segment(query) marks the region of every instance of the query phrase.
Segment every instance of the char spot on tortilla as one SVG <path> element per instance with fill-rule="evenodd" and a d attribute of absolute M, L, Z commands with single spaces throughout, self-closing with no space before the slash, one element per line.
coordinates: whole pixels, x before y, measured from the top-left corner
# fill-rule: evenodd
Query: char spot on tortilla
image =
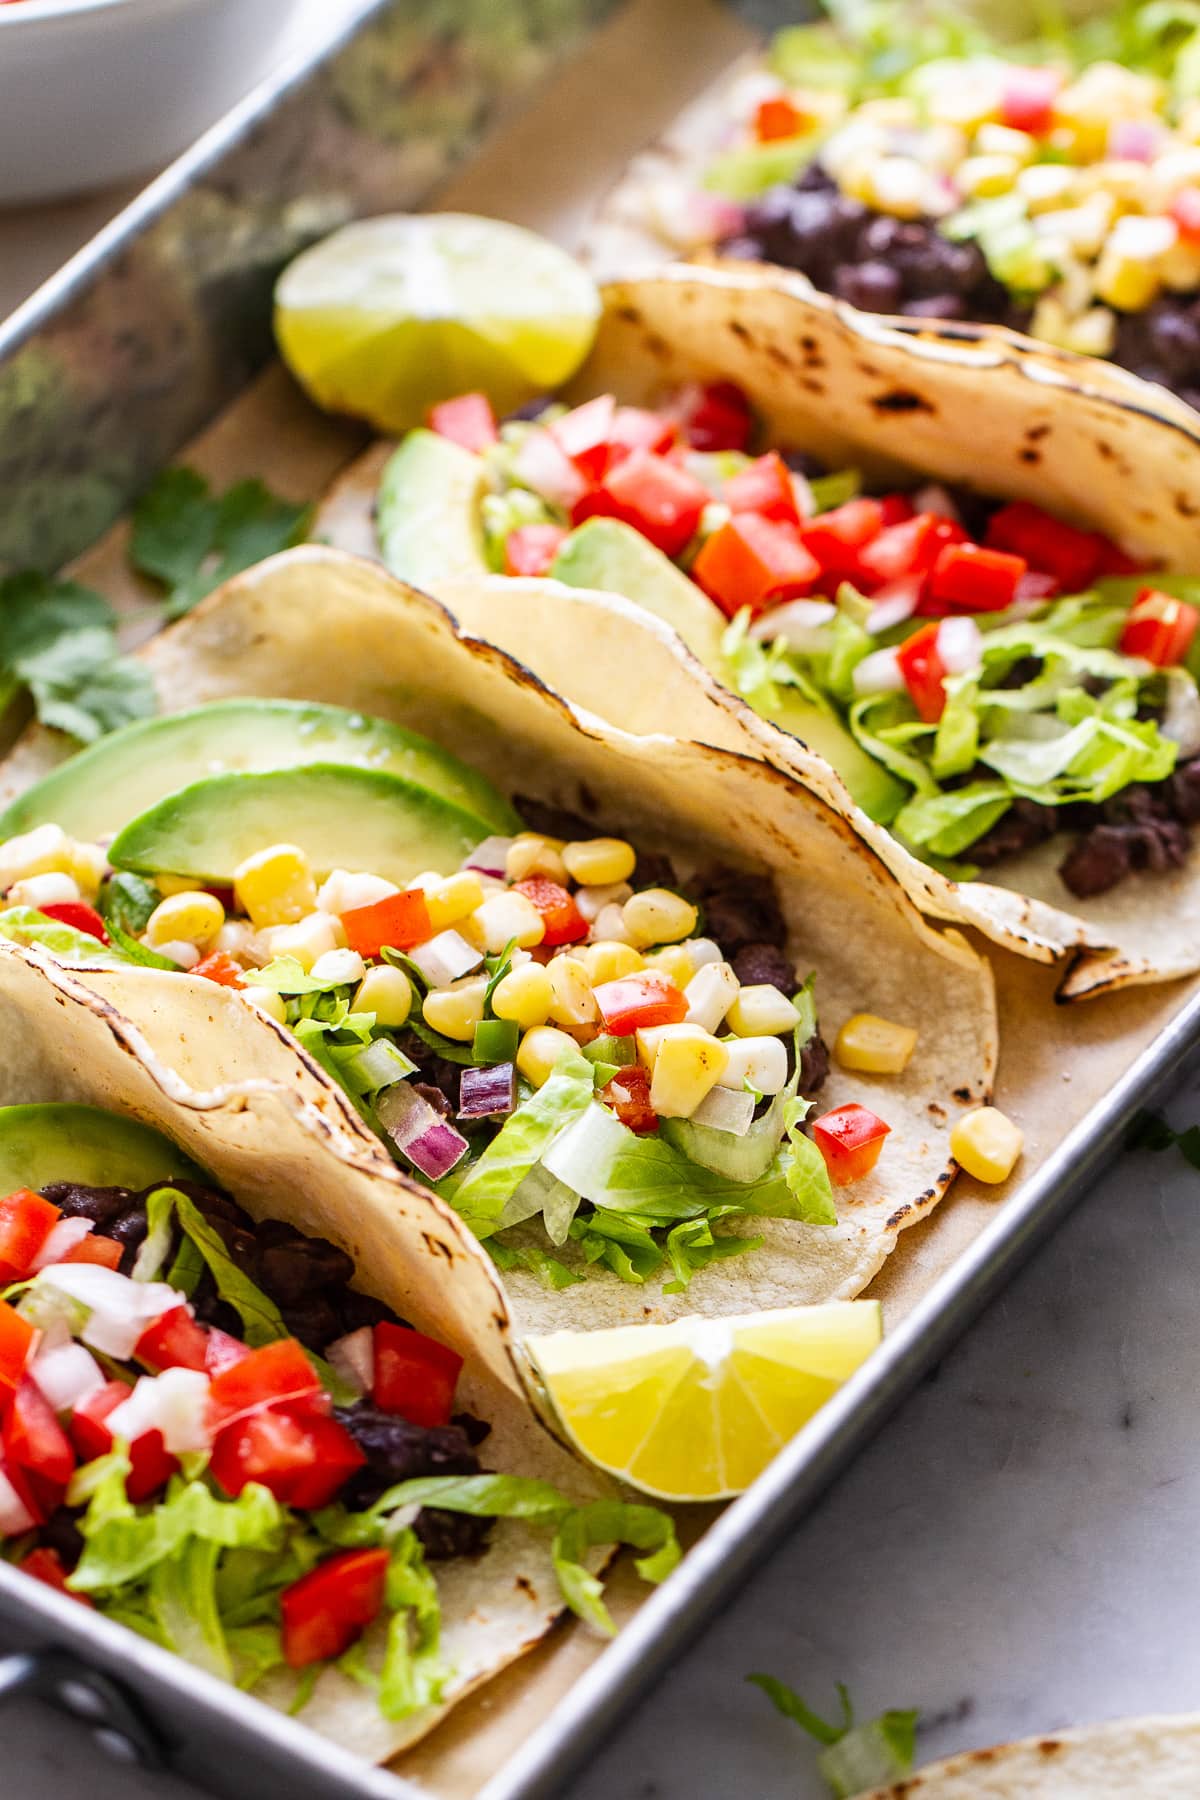
<path fill-rule="evenodd" d="M 524 1593 L 531 1599 L 536 1599 L 536 1592 L 531 1582 L 523 1575 L 518 1575 L 515 1580 L 515 1585 L 518 1591 Z"/>
<path fill-rule="evenodd" d="M 1035 465 L 1039 463 L 1041 459 L 1041 454 L 1038 450 L 1026 447 L 1019 452 L 1019 456 L 1020 460 L 1028 464 Z"/>
<path fill-rule="evenodd" d="M 1028 428 L 1025 434 L 1027 439 L 1031 442 L 1036 442 L 1040 441 L 1049 434 L 1052 428 L 1049 422 L 1043 422 Z"/>
<path fill-rule="evenodd" d="M 627 304 L 617 309 L 617 317 L 635 326 L 641 322 L 641 314 L 635 306 Z"/>
<path fill-rule="evenodd" d="M 422 1238 L 427 1248 L 432 1255 L 441 1255 L 451 1264 L 454 1260 L 454 1253 L 451 1247 L 442 1240 L 433 1236 L 427 1232 L 422 1232 Z"/>
<path fill-rule="evenodd" d="M 954 1090 L 954 1097 L 965 1104 L 969 1103 L 973 1097 L 972 1090 L 968 1087 L 963 1087 Z"/>
<path fill-rule="evenodd" d="M 1178 492 L 1175 497 L 1175 508 L 1184 517 L 1192 517 L 1196 516 L 1198 509 L 1196 502 L 1188 495 Z"/>
<path fill-rule="evenodd" d="M 896 413 L 920 412 L 935 413 L 937 409 L 927 398 L 910 389 L 894 389 L 872 397 L 871 404 L 877 411 Z"/>
<path fill-rule="evenodd" d="M 1102 459 L 1110 461 L 1114 459 L 1116 454 L 1112 447 L 1104 439 L 1098 439 L 1096 443 L 1096 448 L 1098 453 Z"/>
<path fill-rule="evenodd" d="M 791 360 L 785 352 L 778 346 L 774 344 L 767 344 L 766 353 L 769 359 L 778 367 L 791 368 Z M 819 366 L 819 359 L 814 363 L 810 361 L 810 366 Z"/>
<path fill-rule="evenodd" d="M 749 329 L 741 320 L 735 318 L 728 321 L 728 329 L 733 336 L 744 342 L 749 342 L 751 337 Z"/>
<path fill-rule="evenodd" d="M 817 395 L 824 395 L 826 391 L 824 383 L 811 376 L 802 376 L 799 383 L 807 392 Z"/>
<path fill-rule="evenodd" d="M 1039 1741 L 1037 1748 L 1042 1755 L 1048 1757 L 1059 1754 L 1065 1747 L 1062 1741 L 1050 1738 Z"/>
<path fill-rule="evenodd" d="M 646 340 L 647 349 L 650 353 L 661 360 L 665 360 L 670 355 L 670 347 L 665 339 L 657 333 L 648 333 Z"/>
<path fill-rule="evenodd" d="M 944 1121 L 946 1114 L 945 1109 L 939 1102 L 933 1101 L 928 1103 L 927 1110 L 929 1114 L 935 1121 L 940 1122 Z"/>

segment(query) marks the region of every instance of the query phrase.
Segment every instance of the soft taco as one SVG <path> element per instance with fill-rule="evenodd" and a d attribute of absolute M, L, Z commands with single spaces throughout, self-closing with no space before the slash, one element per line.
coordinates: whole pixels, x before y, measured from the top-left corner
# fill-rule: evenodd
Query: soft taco
<path fill-rule="evenodd" d="M 796 271 L 813 288 L 871 314 L 901 315 L 914 331 L 962 320 L 1026 334 L 1069 361 L 1084 383 L 1120 369 L 1159 384 L 1192 407 L 1200 401 L 1197 111 L 1191 74 L 1197 43 L 1195 23 L 1134 3 L 1103 9 L 1039 42 L 1023 8 L 998 9 L 1002 40 L 978 22 L 979 7 L 947 10 L 921 4 L 828 6 L 832 20 L 786 28 L 761 55 L 746 57 L 684 111 L 661 141 L 639 155 L 606 201 L 586 243 L 589 259 L 607 277 L 687 255 L 766 263 Z"/>
<path fill-rule="evenodd" d="M 1200 1788 L 1200 1720 L 1194 1714 L 1122 1720 L 1049 1734 L 1026 1740 L 958 1754 L 921 1770 L 898 1783 L 863 1795 L 861 1800 L 1027 1800 L 1104 1800 L 1105 1795 L 1117 1800 L 1136 1794 L 1140 1800 L 1189 1800 Z"/>
<path fill-rule="evenodd" d="M 381 1761 L 424 1734 L 457 1701 L 539 1640 L 568 1604 L 606 1625 L 595 1574 L 612 1542 L 637 1541 L 652 1579 L 667 1573 L 677 1551 L 666 1515 L 623 1504 L 544 1433 L 504 1369 L 511 1349 L 503 1298 L 493 1285 L 491 1306 L 463 1305 L 480 1252 L 428 1194 L 391 1206 L 301 1124 L 297 1094 L 261 1075 L 239 1081 L 235 1052 L 224 1087 L 196 1090 L 162 1064 L 135 1027 L 63 968 L 12 952 L 0 959 L 6 1038 L 0 1085 L 0 1549 L 3 1561 L 157 1644 L 283 1708 L 355 1753 Z"/>
<path fill-rule="evenodd" d="M 551 683 L 630 731 L 656 729 L 661 703 L 635 632 L 614 619 L 588 628 L 596 589 L 627 596 L 672 628 L 719 684 L 837 768 L 857 805 L 858 826 L 929 913 L 973 924 L 1001 944 L 1044 961 L 1073 958 L 1061 988 L 1066 998 L 1195 969 L 1200 908 L 1191 830 L 1200 812 L 1196 489 L 1200 432 L 1191 414 L 1159 418 L 1113 392 L 1083 391 L 1038 355 L 1009 345 L 929 335 L 915 341 L 830 303 L 781 273 L 680 268 L 608 289 L 598 346 L 565 405 L 547 403 L 497 427 L 480 395 L 449 402 L 384 461 L 374 450 L 332 491 L 319 525 L 334 541 L 380 554 L 397 573 L 443 595 L 475 629 L 510 647 Z M 821 786 L 820 769 L 780 732 L 764 731 L 740 715 L 759 752 Z M 626 634 L 628 675 L 601 684 L 581 646 L 591 636 Z M 706 704 L 691 722 L 691 736 L 713 741 L 714 707 Z M 567 586 L 587 593 L 564 610 Z"/>
<path fill-rule="evenodd" d="M 987 964 L 957 936 L 929 928 L 882 864 L 831 807 L 764 761 L 659 737 L 634 739 L 575 712 L 502 651 L 467 636 L 441 606 L 364 561 L 316 547 L 289 553 L 243 576 L 143 651 L 165 714 L 64 763 L 46 733 L 33 733 L 7 764 L 0 927 L 15 957 L 76 962 L 76 979 L 135 1023 L 165 1064 L 198 1090 L 242 1067 L 294 1091 L 306 1124 L 403 1208 L 430 1197 L 487 1243 L 525 1325 L 601 1324 L 848 1297 L 866 1285 L 904 1228 L 934 1207 L 952 1176 L 951 1130 L 987 1099 L 996 1056 L 993 994 Z M 695 704 L 690 666 L 674 660 L 675 706 L 688 716 Z"/>

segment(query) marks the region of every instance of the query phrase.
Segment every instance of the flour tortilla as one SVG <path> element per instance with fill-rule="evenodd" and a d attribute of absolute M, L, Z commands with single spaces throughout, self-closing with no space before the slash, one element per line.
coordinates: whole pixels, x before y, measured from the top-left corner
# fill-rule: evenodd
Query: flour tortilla
<path fill-rule="evenodd" d="M 929 1213 L 953 1176 L 947 1139 L 954 1120 L 990 1094 L 996 1051 L 994 996 L 988 964 L 957 935 L 929 927 L 884 866 L 841 816 L 786 773 L 746 756 L 662 737 L 632 738 L 570 708 L 503 651 L 468 637 L 438 603 L 392 579 L 377 566 L 315 545 L 287 553 L 237 579 L 143 651 L 166 711 L 232 695 L 303 697 L 349 706 L 415 727 L 486 770 L 504 789 L 572 808 L 651 847 L 771 869 L 789 925 L 789 949 L 798 967 L 816 969 L 818 1005 L 827 1037 L 853 1012 L 866 1009 L 917 1027 L 918 1049 L 903 1076 L 872 1080 L 835 1069 L 821 1096 L 822 1107 L 859 1099 L 883 1113 L 893 1128 L 876 1173 L 840 1193 L 837 1228 L 762 1220 L 766 1248 L 699 1272 L 685 1296 L 598 1276 L 558 1294 L 517 1271 L 505 1277 L 509 1300 L 521 1329 L 579 1328 L 849 1297 L 865 1286 L 894 1246 L 899 1230 Z M 161 1062 L 194 1087 L 206 1089 L 244 1068 L 293 1086 L 298 1119 L 348 1168 L 369 1174 L 374 1184 L 362 1218 L 432 1198 L 404 1177 L 341 1094 L 283 1030 L 249 1009 L 236 993 L 197 978 L 136 971 L 83 971 L 76 977 L 136 1024 Z M 0 772 L 5 800 L 52 764 L 61 751 L 49 734 L 35 729 Z M 688 712 L 690 671 L 674 664 L 676 711 Z"/>
<path fill-rule="evenodd" d="M 1192 1800 L 1200 1790 L 1200 1714 L 1115 1721 L 961 1754 L 917 1772 L 913 1777 L 861 1796 L 859 1800 L 1106 1800 Z"/>
<path fill-rule="evenodd" d="M 1023 340 L 956 328 L 913 336 L 815 293 L 802 279 L 760 269 L 675 267 L 645 280 L 609 285 L 597 349 L 573 387 L 573 399 L 612 389 L 625 401 L 647 403 L 683 379 L 729 377 L 747 392 L 773 440 L 813 452 L 831 467 L 855 465 L 882 482 L 913 471 L 1001 496 L 1031 499 L 1072 521 L 1108 532 L 1136 554 L 1178 570 L 1200 572 L 1200 416 L 1186 408 L 1155 410 L 1147 384 L 1113 380 L 1086 389 L 1069 379 L 1064 364 L 1030 351 Z M 1110 893 L 1081 902 L 1057 876 L 1061 840 L 1003 862 L 990 881 L 952 883 L 915 858 L 854 806 L 840 779 L 792 736 L 772 728 L 710 678 L 697 678 L 694 721 L 673 710 L 669 730 L 743 748 L 793 772 L 842 810 L 927 914 L 974 927 L 998 944 L 1035 960 L 1064 964 L 1059 998 L 1070 1000 L 1185 974 L 1200 966 L 1200 885 L 1196 858 L 1177 873 L 1131 876 Z M 472 628 L 509 648 L 549 683 L 628 731 L 664 729 L 656 683 L 608 678 L 608 670 L 641 664 L 632 639 L 603 666 L 597 651 L 604 625 L 562 624 L 562 587 L 486 577 L 438 583 L 438 591 Z M 317 523 L 329 541 L 374 554 L 373 500 L 386 450 L 375 446 L 335 484 Z M 589 655 L 579 654 L 579 632 L 586 629 Z M 736 723 L 715 723 L 720 708 Z"/>
<path fill-rule="evenodd" d="M 466 1359 L 459 1394 L 462 1405 L 493 1425 L 482 1456 L 488 1469 L 545 1479 L 581 1501 L 612 1490 L 559 1446 L 536 1420 L 513 1375 L 511 1330 L 506 1307 L 487 1259 L 455 1219 L 427 1193 L 400 1187 L 381 1205 L 373 1176 L 330 1148 L 330 1129 L 308 1076 L 291 1051 L 260 1030 L 242 1038 L 232 1015 L 215 1031 L 201 1005 L 178 1010 L 175 1055 L 164 1061 L 132 1020 L 146 1012 L 147 983 L 132 981 L 125 1015 L 77 975 L 38 953 L 0 949 L 0 1005 L 6 1026 L 0 1045 L 0 1105 L 70 1099 L 131 1116 L 167 1134 L 257 1218 L 282 1218 L 307 1233 L 332 1239 L 355 1258 L 363 1285 L 413 1323 L 454 1346 Z M 322 1675 L 302 1721 L 360 1756 L 381 1762 L 424 1735 L 452 1705 L 539 1641 L 563 1611 L 546 1534 L 499 1520 L 484 1555 L 436 1565 L 448 1679 L 445 1703 L 395 1725 L 383 1719 L 371 1694 L 332 1671 Z M 272 1676 L 255 1692 L 286 1710 L 293 1692 L 288 1676 Z M 191 1054 L 195 1043 L 222 1048 L 223 1056 Z"/>

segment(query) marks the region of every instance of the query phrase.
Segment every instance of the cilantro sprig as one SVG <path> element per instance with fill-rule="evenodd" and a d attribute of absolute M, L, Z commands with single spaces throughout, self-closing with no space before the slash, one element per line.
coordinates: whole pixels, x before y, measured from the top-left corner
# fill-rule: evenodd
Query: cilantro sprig
<path fill-rule="evenodd" d="M 162 586 L 165 618 L 180 618 L 223 581 L 258 562 L 301 541 L 307 533 L 313 509 L 281 499 L 255 479 L 238 482 L 219 495 L 196 470 L 182 467 L 165 470 L 142 496 L 133 510 L 129 556 L 134 570 Z"/>

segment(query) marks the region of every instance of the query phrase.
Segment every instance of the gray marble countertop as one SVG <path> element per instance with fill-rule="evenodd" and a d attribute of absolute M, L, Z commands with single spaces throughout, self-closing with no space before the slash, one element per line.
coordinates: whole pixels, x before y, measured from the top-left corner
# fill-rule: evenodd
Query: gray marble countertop
<path fill-rule="evenodd" d="M 834 1681 L 846 1681 L 863 1716 L 891 1706 L 921 1708 L 921 1757 L 1123 1713 L 1190 1710 L 1200 1704 L 1200 1651 L 1195 1648 L 1200 1572 L 1193 1546 L 1200 1507 L 1200 1458 L 1193 1442 L 1200 1341 L 1200 1176 L 1175 1154 L 1128 1154 L 923 1386 L 572 1790 L 570 1800 L 712 1800 L 735 1793 L 761 1800 L 817 1800 L 824 1794 L 806 1739 L 743 1680 L 748 1671 L 765 1668 L 798 1687 L 818 1710 L 832 1704 Z M 4 1794 L 29 1800 L 196 1800 L 190 1786 L 102 1765 L 84 1731 L 31 1705 L 6 1715 Z M 1189 1088 L 1170 1109 L 1177 1124 L 1200 1116 L 1200 1087 Z"/>

